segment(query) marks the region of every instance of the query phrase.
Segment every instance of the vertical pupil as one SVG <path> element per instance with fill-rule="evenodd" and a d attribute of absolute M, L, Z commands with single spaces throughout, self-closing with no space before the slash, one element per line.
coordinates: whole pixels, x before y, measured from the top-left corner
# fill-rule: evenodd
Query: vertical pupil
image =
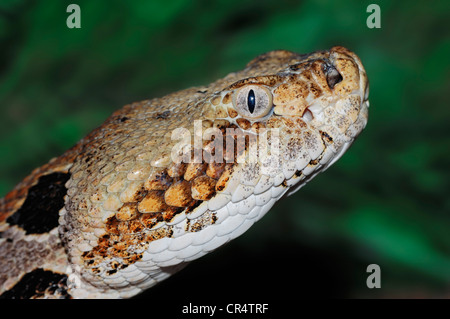
<path fill-rule="evenodd" d="M 248 102 L 247 100 L 248 108 L 250 113 L 253 113 L 255 108 L 256 102 L 254 91 L 251 89 L 248 94 Z"/>

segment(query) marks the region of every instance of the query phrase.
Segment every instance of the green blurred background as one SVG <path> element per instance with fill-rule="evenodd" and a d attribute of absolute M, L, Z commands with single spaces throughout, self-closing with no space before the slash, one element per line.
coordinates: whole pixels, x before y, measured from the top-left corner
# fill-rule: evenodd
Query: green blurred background
<path fill-rule="evenodd" d="M 449 129 L 450 109 L 448 104 L 450 41 L 448 22 L 450 3 L 446 1 L 291 1 L 287 0 L 159 1 L 50 1 L 0 0 L 0 197 L 4 195 L 34 168 L 60 154 L 101 123 L 113 111 L 130 102 L 156 97 L 191 86 L 206 84 L 242 67 L 256 55 L 275 49 L 285 49 L 305 53 L 342 44 L 357 53 L 363 61 L 370 80 L 370 115 L 367 128 L 347 154 L 324 174 L 320 175 L 299 192 L 279 203 L 259 222 L 241 237 L 215 252 L 195 262 L 185 270 L 141 296 L 205 298 L 311 298 L 334 297 L 341 298 L 450 297 L 450 214 Z M 367 7 L 371 2 L 381 6 L 381 30 L 366 27 Z M 81 29 L 68 29 L 66 8 L 71 2 L 81 6 Z M 366 267 L 373 262 L 381 267 L 381 289 L 368 289 Z"/>

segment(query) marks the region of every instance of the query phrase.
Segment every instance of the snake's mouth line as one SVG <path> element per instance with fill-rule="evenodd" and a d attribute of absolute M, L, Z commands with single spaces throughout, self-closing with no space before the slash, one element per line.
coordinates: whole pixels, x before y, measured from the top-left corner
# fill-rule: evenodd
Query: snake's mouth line
<path fill-rule="evenodd" d="M 303 111 L 301 115 L 300 116 L 303 120 L 308 123 L 312 121 L 321 111 L 322 113 L 322 108 L 318 108 L 313 105 L 308 105 Z M 274 111 L 273 110 L 270 114 L 270 116 L 282 117 L 287 115 L 282 114 L 278 114 Z M 290 115 L 297 118 L 299 115 Z"/>

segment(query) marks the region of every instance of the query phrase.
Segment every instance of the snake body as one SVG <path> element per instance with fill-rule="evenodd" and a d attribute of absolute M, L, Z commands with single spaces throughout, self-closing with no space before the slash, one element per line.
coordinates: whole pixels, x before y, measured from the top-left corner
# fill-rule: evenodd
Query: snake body
<path fill-rule="evenodd" d="M 366 73 L 359 58 L 352 52 L 342 47 L 302 55 L 288 51 L 273 51 L 257 57 L 244 68 L 206 86 L 191 88 L 162 97 L 130 104 L 115 112 L 100 126 L 59 157 L 36 169 L 0 201 L 0 298 L 126 298 L 131 297 L 157 284 L 189 263 L 239 236 L 266 214 L 276 201 L 285 195 L 294 192 L 341 157 L 365 126 L 368 118 L 368 83 Z"/>

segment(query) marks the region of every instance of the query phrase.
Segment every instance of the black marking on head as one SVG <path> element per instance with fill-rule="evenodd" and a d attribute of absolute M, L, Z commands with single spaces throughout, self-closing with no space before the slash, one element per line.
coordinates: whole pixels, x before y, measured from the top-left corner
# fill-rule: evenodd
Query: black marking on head
<path fill-rule="evenodd" d="M 18 283 L 9 290 L 0 295 L 0 299 L 27 299 L 39 297 L 42 297 L 47 294 L 50 295 L 56 294 L 62 298 L 71 298 L 67 291 L 67 276 L 63 274 L 60 274 L 38 268 L 29 273 L 25 274 Z"/>
<path fill-rule="evenodd" d="M 16 225 L 24 229 L 27 234 L 39 234 L 48 232 L 58 226 L 59 211 L 64 205 L 64 197 L 67 191 L 65 184 L 71 175 L 67 173 L 53 173 L 40 177 L 37 184 L 33 186 L 29 189 L 27 197 L 21 208 L 8 218 L 7 221 L 10 225 Z"/>
<path fill-rule="evenodd" d="M 333 138 L 327 133 L 323 131 L 319 130 L 320 133 L 323 141 L 327 144 L 329 144 L 333 143 Z"/>
<path fill-rule="evenodd" d="M 156 114 L 155 119 L 166 119 L 170 116 L 171 112 L 172 111 L 164 111 L 164 112 Z"/>
<path fill-rule="evenodd" d="M 289 68 L 290 70 L 295 72 L 301 70 L 305 69 L 305 68 L 310 66 L 311 65 L 311 61 L 301 61 L 303 62 L 296 63 L 292 65 L 289 66 Z"/>

